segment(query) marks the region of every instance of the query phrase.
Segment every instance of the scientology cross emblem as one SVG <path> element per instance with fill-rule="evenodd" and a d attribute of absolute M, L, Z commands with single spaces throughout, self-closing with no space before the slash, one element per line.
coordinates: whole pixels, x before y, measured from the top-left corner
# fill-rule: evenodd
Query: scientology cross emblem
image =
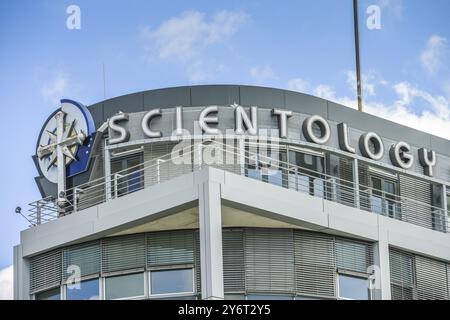
<path fill-rule="evenodd" d="M 50 161 L 47 170 L 56 164 L 57 170 L 57 188 L 58 192 L 57 199 L 57 203 L 61 213 L 67 201 L 65 193 L 66 189 L 66 166 L 71 162 L 77 160 L 75 156 L 78 146 L 82 144 L 86 138 L 86 136 L 81 129 L 78 133 L 75 127 L 75 119 L 69 124 L 65 123 L 66 112 L 60 111 L 55 114 L 56 124 L 56 132 L 47 130 L 50 139 L 48 145 L 39 145 L 37 152 L 38 159 L 49 157 Z"/>

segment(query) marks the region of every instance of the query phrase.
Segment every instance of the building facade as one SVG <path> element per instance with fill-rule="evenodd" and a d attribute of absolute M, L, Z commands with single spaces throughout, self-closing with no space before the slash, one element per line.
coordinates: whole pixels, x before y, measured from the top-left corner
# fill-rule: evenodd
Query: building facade
<path fill-rule="evenodd" d="M 87 107 L 65 99 L 43 126 L 33 158 L 39 174 L 35 179 L 43 198 L 30 204 L 30 228 L 21 232 L 21 243 L 14 248 L 14 298 L 19 299 L 381 299 L 450 299 L 450 141 L 409 128 L 312 96 L 284 90 L 247 86 L 219 85 L 181 87 L 152 90 L 114 98 Z"/>

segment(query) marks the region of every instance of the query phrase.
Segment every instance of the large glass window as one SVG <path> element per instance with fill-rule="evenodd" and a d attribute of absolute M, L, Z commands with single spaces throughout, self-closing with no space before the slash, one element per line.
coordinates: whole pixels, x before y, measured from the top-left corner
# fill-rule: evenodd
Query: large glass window
<path fill-rule="evenodd" d="M 135 274 L 131 274 L 109 277 L 105 279 L 105 299 L 115 299 L 132 298 L 141 297 L 145 295 L 144 277 L 144 273 L 139 273 Z"/>
<path fill-rule="evenodd" d="M 113 159 L 111 163 L 111 172 L 113 175 L 113 184 L 112 186 L 113 194 L 117 194 L 119 196 L 133 192 L 137 191 L 143 188 L 143 175 L 142 166 L 143 158 L 142 154 L 137 154 L 139 155 L 135 155 L 121 158 Z"/>
<path fill-rule="evenodd" d="M 93 279 L 82 281 L 78 284 L 78 289 L 76 284 L 71 285 L 67 285 L 66 294 L 66 300 L 99 300 L 99 278 Z"/>
<path fill-rule="evenodd" d="M 398 190 L 398 182 L 378 176 L 371 176 L 370 181 L 372 190 L 371 197 L 371 207 L 373 212 L 380 214 L 387 215 L 392 218 L 400 219 L 400 210 L 399 205 L 397 200 Z"/>
<path fill-rule="evenodd" d="M 368 279 L 345 275 L 339 274 L 339 297 L 343 299 L 362 300 L 369 300 L 369 296 Z"/>
<path fill-rule="evenodd" d="M 35 296 L 35 299 L 38 300 L 60 300 L 60 289 L 61 291 L 60 287 L 57 287 L 52 289 L 37 293 Z"/>
<path fill-rule="evenodd" d="M 151 271 L 150 275 L 151 293 L 152 295 L 165 294 L 190 293 L 194 293 L 194 281 L 193 268 L 187 269 L 166 270 L 156 271 Z"/>

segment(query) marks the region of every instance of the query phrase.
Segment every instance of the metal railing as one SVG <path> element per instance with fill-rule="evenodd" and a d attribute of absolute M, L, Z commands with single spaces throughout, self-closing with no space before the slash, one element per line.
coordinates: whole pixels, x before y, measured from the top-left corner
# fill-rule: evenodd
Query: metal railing
<path fill-rule="evenodd" d="M 58 207 L 54 198 L 50 197 L 30 203 L 29 216 L 31 222 L 36 225 L 50 221 L 62 216 L 70 214 L 143 189 L 151 186 L 197 170 L 203 166 L 213 167 L 306 194 L 352 207 L 382 215 L 445 233 L 449 232 L 449 221 L 446 210 L 396 194 L 382 193 L 378 190 L 362 184 L 356 186 L 354 181 L 347 180 L 321 172 L 298 166 L 247 150 L 242 154 L 238 148 L 212 140 L 209 144 L 193 144 L 177 151 L 177 155 L 171 153 L 157 159 L 153 159 L 138 165 L 113 174 L 108 177 L 103 177 L 89 182 L 66 191 L 66 205 L 62 208 Z M 205 160 L 203 155 L 207 148 L 208 154 L 217 153 L 225 154 L 221 159 L 231 157 L 232 161 L 216 161 L 212 163 Z"/>

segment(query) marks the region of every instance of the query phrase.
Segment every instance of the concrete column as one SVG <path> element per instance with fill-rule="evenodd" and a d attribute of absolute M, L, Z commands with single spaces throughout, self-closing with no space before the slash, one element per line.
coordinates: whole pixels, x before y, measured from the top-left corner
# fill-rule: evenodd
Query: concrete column
<path fill-rule="evenodd" d="M 199 184 L 199 221 L 200 243 L 201 277 L 202 299 L 211 300 L 224 299 L 223 278 L 222 238 L 221 203 L 220 182 L 211 181 L 209 174 L 205 182 Z M 208 168 L 201 170 L 209 172 Z"/>
<path fill-rule="evenodd" d="M 30 272 L 29 261 L 23 258 L 23 251 L 22 245 L 16 245 L 13 249 L 13 260 L 14 264 L 13 269 L 13 289 L 14 293 L 13 296 L 14 300 L 30 300 L 30 293 L 29 285 L 30 279 Z"/>
<path fill-rule="evenodd" d="M 374 247 L 374 264 L 379 266 L 379 275 L 380 279 L 379 284 L 381 291 L 381 297 L 378 297 L 384 300 L 391 300 L 391 292 L 390 271 L 389 248 L 389 242 L 388 231 L 380 225 L 379 221 L 379 240 Z"/>

